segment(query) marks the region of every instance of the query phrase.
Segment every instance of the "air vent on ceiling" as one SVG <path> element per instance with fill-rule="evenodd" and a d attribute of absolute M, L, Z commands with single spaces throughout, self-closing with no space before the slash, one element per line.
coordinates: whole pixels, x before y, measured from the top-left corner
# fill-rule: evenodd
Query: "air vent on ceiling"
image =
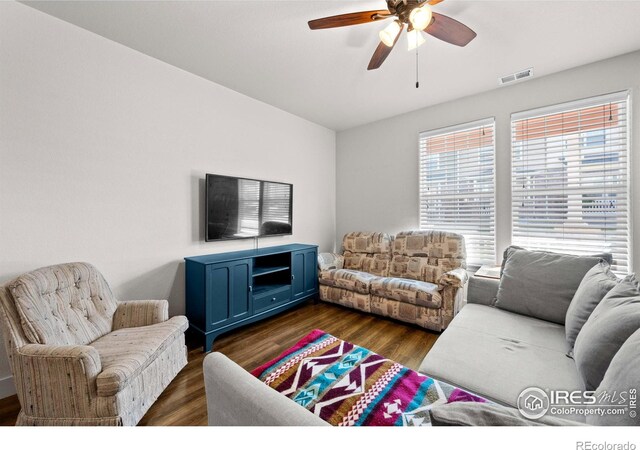
<path fill-rule="evenodd" d="M 497 78 L 499 85 L 503 85 L 508 84 L 528 78 L 533 77 L 533 68 L 530 68 L 505 76 Z"/>

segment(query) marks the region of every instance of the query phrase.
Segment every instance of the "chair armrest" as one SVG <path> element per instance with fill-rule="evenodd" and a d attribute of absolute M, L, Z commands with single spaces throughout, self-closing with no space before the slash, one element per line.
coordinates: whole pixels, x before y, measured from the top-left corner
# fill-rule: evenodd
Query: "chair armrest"
<path fill-rule="evenodd" d="M 466 269 L 462 268 L 459 268 L 452 270 L 445 273 L 441 276 L 438 283 L 441 287 L 448 286 L 452 286 L 458 288 L 463 287 L 468 280 L 468 275 Z"/>
<path fill-rule="evenodd" d="M 329 424 L 295 402 L 265 384 L 221 353 L 214 352 L 205 357 L 203 364 L 208 416 L 208 424 L 214 426 L 321 426 Z"/>
<path fill-rule="evenodd" d="M 344 258 L 341 254 L 324 252 L 318 254 L 318 267 L 320 271 L 334 269 L 343 269 L 344 263 Z"/>
<path fill-rule="evenodd" d="M 97 395 L 96 377 L 102 370 L 101 361 L 97 351 L 94 347 L 80 345 L 62 346 L 35 344 L 28 344 L 17 349 L 15 353 L 16 376 L 21 378 L 15 382 L 21 390 L 23 403 L 22 408 L 30 415 L 55 418 L 66 417 L 88 417 L 95 416 L 95 406 L 92 401 Z"/>
<path fill-rule="evenodd" d="M 165 322 L 168 318 L 168 300 L 133 300 L 119 302 L 113 318 L 113 324 L 112 329 L 117 330 L 123 328 L 140 327 Z"/>
<path fill-rule="evenodd" d="M 500 283 L 500 279 L 495 279 L 479 277 L 474 276 L 470 278 L 467 299 L 467 303 L 482 304 L 480 305 L 492 306 L 496 297 Z"/>

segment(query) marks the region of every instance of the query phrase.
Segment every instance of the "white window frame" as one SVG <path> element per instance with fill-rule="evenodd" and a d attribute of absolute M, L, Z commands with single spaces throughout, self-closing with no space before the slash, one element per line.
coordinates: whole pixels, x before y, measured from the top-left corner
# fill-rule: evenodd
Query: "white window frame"
<path fill-rule="evenodd" d="M 627 265 L 622 273 L 627 272 L 631 273 L 634 267 L 633 254 L 633 219 L 632 174 L 631 170 L 633 157 L 631 149 L 632 129 L 633 122 L 631 115 L 631 94 L 630 90 L 627 90 L 591 97 L 569 102 L 518 112 L 511 115 L 510 137 L 511 141 L 511 154 L 510 183 L 512 190 L 510 206 L 511 216 L 511 244 L 519 245 L 518 238 L 514 239 L 515 216 L 514 211 L 515 205 L 514 200 L 515 196 L 513 191 L 514 179 L 515 136 L 514 131 L 515 123 L 519 121 L 567 112 L 597 106 L 608 103 L 625 103 L 625 143 L 624 148 L 626 160 L 624 167 L 626 171 L 626 184 L 625 188 L 627 201 L 626 222 Z M 551 251 L 561 252 L 561 249 L 557 248 Z M 567 250 L 566 253 L 576 253 L 575 251 Z"/>
<path fill-rule="evenodd" d="M 423 179 L 426 175 L 425 170 L 425 163 L 423 160 L 422 141 L 429 138 L 444 135 L 457 133 L 484 127 L 492 129 L 492 169 L 493 173 L 492 186 L 492 232 L 493 256 L 485 259 L 469 259 L 469 247 L 467 238 L 467 264 L 469 269 L 473 270 L 478 268 L 484 264 L 495 264 L 496 260 L 497 245 L 496 234 L 496 126 L 495 117 L 489 117 L 484 119 L 468 122 L 447 127 L 420 132 L 418 138 L 418 151 L 419 155 L 418 166 L 419 188 L 418 215 L 419 221 L 418 226 L 420 230 L 429 230 L 436 229 L 442 231 L 450 231 L 465 235 L 464 230 L 458 230 L 448 225 L 437 225 L 432 228 L 423 226 L 424 220 L 423 202 L 425 195 L 423 191 Z"/>

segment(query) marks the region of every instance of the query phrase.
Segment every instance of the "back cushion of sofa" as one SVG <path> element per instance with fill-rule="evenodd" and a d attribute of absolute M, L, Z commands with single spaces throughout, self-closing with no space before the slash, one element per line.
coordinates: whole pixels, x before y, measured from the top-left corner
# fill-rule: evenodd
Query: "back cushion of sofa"
<path fill-rule="evenodd" d="M 391 236 L 385 233 L 373 232 L 353 232 L 345 235 L 343 239 L 343 248 L 344 252 L 367 254 L 375 254 L 379 253 L 384 254 L 389 254 L 391 250 Z"/>
<path fill-rule="evenodd" d="M 393 255 L 388 276 L 405 278 L 434 283 L 438 283 L 444 273 L 460 267 L 466 268 L 466 250 L 463 236 L 455 233 L 436 231 L 405 231 L 397 234 L 393 242 Z"/>
<path fill-rule="evenodd" d="M 423 257 L 413 257 L 398 255 L 394 255 L 391 262 L 389 272 L 389 276 L 394 277 L 404 278 L 433 283 L 438 283 L 442 275 L 445 271 L 440 267 L 429 264 L 429 258 Z"/>
<path fill-rule="evenodd" d="M 42 268 L 20 276 L 8 286 L 13 297 L 21 320 L 24 333 L 31 343 L 59 345 L 86 345 L 111 331 L 113 315 L 117 306 L 117 302 L 102 275 L 91 265 L 84 263 L 71 263 Z"/>
<path fill-rule="evenodd" d="M 595 308 L 578 334 L 574 348 L 574 361 L 587 390 L 594 390 L 600 385 L 615 355 L 630 336 L 640 329 L 640 282 L 635 275 L 629 275 L 610 290 Z"/>
<path fill-rule="evenodd" d="M 503 270 L 495 306 L 501 309 L 561 324 L 565 324 L 566 312 L 576 291 L 586 273 L 602 259 L 598 256 L 580 256 L 540 251 L 532 251 L 521 249 L 511 249 L 505 252 L 506 260 L 503 265 Z"/>
<path fill-rule="evenodd" d="M 344 261 L 343 265 L 344 269 L 355 270 L 361 271 L 363 267 L 363 262 L 367 255 L 366 253 L 354 253 L 346 250 L 343 254 Z"/>
<path fill-rule="evenodd" d="M 640 346 L 640 328 L 627 339 L 616 353 L 606 371 L 602 381 L 596 390 L 595 396 L 599 399 L 605 399 L 610 398 L 609 402 L 617 407 L 621 401 L 626 407 L 631 400 L 630 396 L 637 397 L 637 390 L 640 385 L 640 354 L 638 350 Z M 588 425 L 640 426 L 640 417 L 637 413 L 636 409 L 628 408 L 625 414 L 586 415 Z M 607 404 L 607 400 L 601 400 L 601 404 Z M 621 395 L 628 400 L 623 401 Z M 619 394 L 614 397 L 614 393 Z"/>
<path fill-rule="evenodd" d="M 362 270 L 365 272 L 382 277 L 386 277 L 389 276 L 389 272 L 391 261 L 391 257 L 389 253 L 385 254 L 370 254 L 366 255 L 362 262 Z"/>

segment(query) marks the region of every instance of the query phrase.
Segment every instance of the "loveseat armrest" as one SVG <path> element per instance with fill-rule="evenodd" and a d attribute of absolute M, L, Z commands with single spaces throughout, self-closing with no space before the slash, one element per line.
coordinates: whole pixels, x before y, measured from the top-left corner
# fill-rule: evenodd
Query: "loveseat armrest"
<path fill-rule="evenodd" d="M 90 417 L 95 415 L 92 399 L 96 397 L 96 378 L 102 370 L 100 356 L 95 348 L 82 345 L 59 346 L 38 344 L 28 344 L 17 349 L 15 353 L 16 374 L 16 384 L 22 391 L 23 410 L 29 415 L 54 418 L 71 417 Z"/>
<path fill-rule="evenodd" d="M 441 287 L 448 286 L 452 286 L 458 288 L 463 287 L 468 280 L 468 275 L 466 269 L 462 268 L 458 268 L 447 272 L 443 274 L 440 278 L 438 283 Z"/>
<path fill-rule="evenodd" d="M 320 271 L 334 269 L 343 269 L 344 265 L 344 258 L 341 254 L 327 252 L 323 252 L 318 254 L 318 268 Z"/>
<path fill-rule="evenodd" d="M 113 317 L 113 324 L 112 329 L 117 330 L 123 328 L 128 328 L 146 326 L 164 322 L 168 320 L 168 300 L 133 300 L 131 301 L 123 301 L 119 302 Z"/>
<path fill-rule="evenodd" d="M 203 364 L 208 416 L 208 424 L 214 426 L 320 426 L 329 424 L 300 405 L 265 384 L 221 353 L 213 352 L 205 357 Z"/>
<path fill-rule="evenodd" d="M 467 297 L 467 303 L 479 304 L 488 306 L 492 306 L 496 297 L 500 283 L 499 279 L 486 278 L 474 276 L 470 278 Z"/>

